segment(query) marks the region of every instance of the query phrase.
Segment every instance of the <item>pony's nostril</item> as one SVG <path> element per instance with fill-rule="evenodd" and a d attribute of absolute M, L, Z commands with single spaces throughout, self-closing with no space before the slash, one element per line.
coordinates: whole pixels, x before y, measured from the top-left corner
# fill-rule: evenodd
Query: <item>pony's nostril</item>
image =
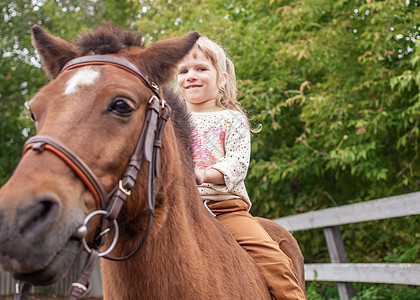
<path fill-rule="evenodd" d="M 17 225 L 19 229 L 19 233 L 22 235 L 29 234 L 41 234 L 50 228 L 51 226 L 56 220 L 58 216 L 59 208 L 59 204 L 55 196 L 45 196 L 38 200 L 34 203 L 21 208 L 18 210 L 17 219 Z"/>

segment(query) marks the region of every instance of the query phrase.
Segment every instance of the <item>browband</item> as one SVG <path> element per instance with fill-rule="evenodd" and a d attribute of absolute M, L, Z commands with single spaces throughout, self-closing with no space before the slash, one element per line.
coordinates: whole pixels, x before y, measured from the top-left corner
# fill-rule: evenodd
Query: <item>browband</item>
<path fill-rule="evenodd" d="M 132 63 L 125 59 L 122 59 L 114 56 L 100 55 L 92 55 L 90 56 L 84 56 L 76 58 L 71 60 L 62 68 L 61 73 L 66 70 L 70 70 L 76 68 L 91 65 L 111 65 L 127 71 L 141 79 L 153 92 L 159 99 L 161 98 L 158 86 L 153 82 L 150 81 L 147 75 L 144 75 L 139 68 Z"/>

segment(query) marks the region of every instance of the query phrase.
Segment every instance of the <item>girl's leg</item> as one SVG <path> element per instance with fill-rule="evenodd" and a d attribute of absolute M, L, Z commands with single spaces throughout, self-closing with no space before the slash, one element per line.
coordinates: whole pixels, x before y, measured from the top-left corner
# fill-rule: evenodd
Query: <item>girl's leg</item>
<path fill-rule="evenodd" d="M 292 269 L 291 261 L 280 249 L 278 243 L 274 241 L 256 219 L 249 213 L 247 204 L 242 200 L 228 200 L 226 201 L 209 201 L 207 204 L 218 220 L 222 222 L 229 230 L 237 241 L 253 258 L 259 267 L 267 282 L 270 292 L 274 299 L 306 299 L 305 293 L 299 285 L 298 280 Z"/>

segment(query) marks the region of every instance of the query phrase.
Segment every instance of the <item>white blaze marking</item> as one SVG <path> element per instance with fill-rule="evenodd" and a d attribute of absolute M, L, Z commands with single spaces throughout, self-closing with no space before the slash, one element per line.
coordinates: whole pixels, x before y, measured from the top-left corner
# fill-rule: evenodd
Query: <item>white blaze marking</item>
<path fill-rule="evenodd" d="M 67 94 L 75 93 L 77 90 L 78 85 L 92 85 L 99 76 L 100 74 L 99 72 L 94 70 L 90 67 L 83 67 L 85 68 L 79 70 L 66 84 L 66 89 L 64 93 L 64 95 L 69 95 Z"/>

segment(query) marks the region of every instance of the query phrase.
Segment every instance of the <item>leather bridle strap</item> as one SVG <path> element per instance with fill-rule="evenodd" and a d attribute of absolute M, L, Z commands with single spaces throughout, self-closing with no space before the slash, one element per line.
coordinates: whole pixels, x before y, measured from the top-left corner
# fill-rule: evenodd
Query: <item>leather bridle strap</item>
<path fill-rule="evenodd" d="M 89 293 L 90 289 L 89 280 L 90 276 L 93 271 L 97 261 L 98 257 L 98 251 L 92 248 L 92 252 L 89 255 L 87 259 L 80 275 L 79 276 L 78 281 L 72 284 L 71 294 L 70 292 L 69 300 L 73 300 L 84 299 L 87 294 Z"/>
<path fill-rule="evenodd" d="M 138 77 L 152 90 L 156 97 L 161 98 L 158 86 L 154 83 L 149 80 L 147 75 L 145 75 L 133 64 L 127 60 L 119 58 L 114 56 L 102 55 L 93 55 L 91 56 L 84 56 L 76 58 L 70 61 L 62 68 L 61 73 L 67 70 L 85 66 L 96 65 L 111 65 L 122 69 Z"/>
<path fill-rule="evenodd" d="M 154 216 L 155 202 L 155 178 L 159 176 L 158 170 L 159 154 L 159 150 L 162 145 L 161 138 L 166 123 L 169 118 L 171 110 L 169 105 L 163 103 L 159 114 L 159 104 L 156 102 L 150 102 L 148 107 L 147 114 L 139 142 L 135 151 L 131 158 L 128 166 L 122 180 L 124 186 L 129 192 L 134 184 L 141 165 L 141 157 L 144 157 L 148 162 L 148 184 L 147 195 L 149 211 L 149 216 L 147 225 L 141 241 L 135 250 L 128 255 L 123 257 L 117 258 L 106 256 L 103 258 L 114 261 L 121 261 L 126 260 L 134 256 L 141 249 L 149 235 Z M 128 195 L 120 189 L 114 194 L 112 205 L 108 210 L 111 216 L 115 206 L 121 207 Z"/>
<path fill-rule="evenodd" d="M 137 176 L 142 164 L 142 160 L 143 156 L 150 164 L 153 158 L 147 154 L 153 150 L 153 146 L 157 125 L 157 121 L 160 111 L 158 99 L 152 97 L 148 105 L 145 119 L 140 137 L 133 155 L 131 156 L 125 172 L 120 182 L 120 186 L 113 196 L 113 200 L 110 206 L 107 210 L 108 212 L 108 218 L 115 219 L 126 200 L 135 184 Z M 149 173 L 148 177 L 151 178 L 154 174 Z M 152 209 L 153 210 L 149 204 L 149 209 Z"/>
<path fill-rule="evenodd" d="M 27 140 L 24 147 L 23 154 L 24 155 L 31 149 L 39 153 L 43 152 L 45 150 L 50 151 L 61 159 L 76 173 L 93 195 L 96 202 L 96 205 L 98 210 L 106 206 L 107 195 L 102 185 L 98 179 L 88 166 L 69 148 L 57 140 L 49 136 L 43 135 L 38 135 Z"/>
<path fill-rule="evenodd" d="M 21 281 L 18 281 L 15 285 L 15 292 L 13 300 L 27 300 L 31 289 L 32 287 L 33 286 L 29 283 Z"/>

